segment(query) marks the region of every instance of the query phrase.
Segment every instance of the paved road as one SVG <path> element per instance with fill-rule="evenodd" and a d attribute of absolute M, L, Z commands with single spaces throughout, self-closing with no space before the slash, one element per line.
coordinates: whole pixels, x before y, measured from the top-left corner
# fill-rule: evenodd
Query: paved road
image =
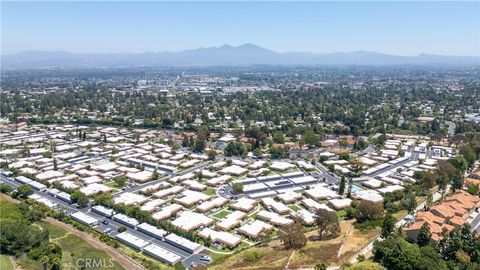
<path fill-rule="evenodd" d="M 473 218 L 471 222 L 470 221 L 472 231 L 474 230 L 478 232 L 479 234 L 480 232 L 480 213 L 476 213 L 478 214 Z"/>
<path fill-rule="evenodd" d="M 201 263 L 200 259 L 200 255 L 196 254 L 192 254 L 188 252 L 178 248 L 166 242 L 156 239 L 149 235 L 132 228 L 126 226 L 110 218 L 107 218 L 96 213 L 92 211 L 90 207 L 78 208 L 77 205 L 71 205 L 55 197 L 50 195 L 45 192 L 35 191 L 35 194 L 45 197 L 57 204 L 59 208 L 64 209 L 66 214 L 69 215 L 78 211 L 82 212 L 100 220 L 107 220 L 109 225 L 100 224 L 92 228 L 102 233 L 108 227 L 112 228 L 113 232 L 111 233 L 111 237 L 115 237 L 115 235 L 119 233 L 117 231 L 120 226 L 126 227 L 128 232 L 138 237 L 148 241 L 156 244 L 182 257 L 182 263 L 185 267 L 189 267 L 192 262 L 199 264 Z M 8 184 L 14 189 L 18 188 L 21 184 L 15 181 L 14 179 L 3 176 L 0 176 L 0 182 Z"/>
<path fill-rule="evenodd" d="M 447 132 L 449 137 L 453 138 L 455 134 L 455 130 L 456 126 L 455 123 L 454 123 L 450 121 L 445 121 L 445 122 L 448 126 Z"/>
<path fill-rule="evenodd" d="M 329 171 L 319 163 L 315 163 L 315 167 L 321 172 L 321 178 L 325 177 L 326 178 L 326 182 L 334 184 L 338 184 L 340 182 L 340 178 L 339 178 Z"/>
<path fill-rule="evenodd" d="M 408 153 L 409 151 L 411 155 L 409 158 L 404 161 L 400 162 L 396 164 L 392 164 L 380 170 L 374 172 L 370 174 L 366 174 L 366 175 L 371 177 L 375 177 L 383 173 L 399 167 L 402 166 L 407 163 L 418 160 L 419 154 L 418 152 L 415 152 L 413 147 L 409 147 Z"/>
<path fill-rule="evenodd" d="M 356 152 L 350 154 L 351 157 L 355 157 L 366 154 L 370 154 L 376 151 L 375 150 L 375 149 L 371 144 L 369 145 L 363 150 Z"/>

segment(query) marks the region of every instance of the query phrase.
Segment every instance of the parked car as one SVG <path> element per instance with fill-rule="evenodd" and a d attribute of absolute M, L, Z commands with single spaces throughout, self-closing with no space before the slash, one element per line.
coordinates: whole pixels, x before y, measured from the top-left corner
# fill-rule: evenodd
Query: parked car
<path fill-rule="evenodd" d="M 200 258 L 201 261 L 207 263 L 207 264 L 211 263 L 212 260 L 210 256 L 206 255 L 202 255 Z"/>

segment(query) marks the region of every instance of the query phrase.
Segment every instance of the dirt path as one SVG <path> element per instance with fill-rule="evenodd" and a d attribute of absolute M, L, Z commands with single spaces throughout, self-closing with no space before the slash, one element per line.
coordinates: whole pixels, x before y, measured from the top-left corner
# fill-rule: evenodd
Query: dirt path
<path fill-rule="evenodd" d="M 56 238 L 50 238 L 50 241 L 58 241 L 62 239 L 66 238 L 70 235 L 72 234 L 72 233 L 68 231 L 68 232 L 63 235 L 63 236 Z"/>
<path fill-rule="evenodd" d="M 285 269 L 288 269 L 289 267 L 289 263 L 290 265 L 291 259 L 292 259 L 294 255 L 296 250 L 293 250 L 290 256 L 289 257 L 289 258 L 286 265 L 285 264 Z"/>
<path fill-rule="evenodd" d="M 65 223 L 59 221 L 50 217 L 46 217 L 46 221 L 62 228 L 73 234 L 77 235 L 85 240 L 93 246 L 100 249 L 104 251 L 115 260 L 123 267 L 128 270 L 144 270 L 145 268 L 127 257 L 112 247 L 104 243 L 98 239 L 92 236 L 87 233 L 80 231 Z"/>
<path fill-rule="evenodd" d="M 347 231 L 344 235 L 342 240 L 342 244 L 339 249 L 338 251 L 337 258 L 340 258 L 341 254 L 342 256 L 343 248 L 344 247 L 346 240 L 347 242 L 347 239 L 350 235 L 351 230 L 353 226 L 354 225 L 350 224 Z"/>
<path fill-rule="evenodd" d="M 14 270 L 23 270 L 16 262 L 16 260 L 11 256 L 9 256 L 9 260 L 10 260 L 12 267 L 13 265 Z"/>

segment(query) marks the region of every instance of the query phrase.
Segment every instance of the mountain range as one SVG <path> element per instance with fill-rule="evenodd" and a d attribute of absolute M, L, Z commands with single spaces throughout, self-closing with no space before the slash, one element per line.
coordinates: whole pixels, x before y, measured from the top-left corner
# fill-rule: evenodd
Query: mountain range
<path fill-rule="evenodd" d="M 453 56 L 422 54 L 415 56 L 404 56 L 385 54 L 376 52 L 362 51 L 331 53 L 290 52 L 280 53 L 252 44 L 245 44 L 238 46 L 225 45 L 218 47 L 201 48 L 174 52 L 115 53 L 71 53 L 59 51 L 27 51 L 16 54 L 3 55 L 1 60 L 2 68 L 7 69 L 55 68 L 97 68 L 120 67 L 189 66 L 238 66 L 261 65 L 428 65 L 432 64 L 441 65 L 480 65 L 480 57 L 466 56 Z"/>

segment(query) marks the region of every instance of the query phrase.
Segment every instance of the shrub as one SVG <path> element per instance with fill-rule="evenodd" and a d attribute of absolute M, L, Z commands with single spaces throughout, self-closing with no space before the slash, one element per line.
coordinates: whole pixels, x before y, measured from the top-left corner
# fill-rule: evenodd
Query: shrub
<path fill-rule="evenodd" d="M 243 256 L 244 260 L 245 261 L 249 262 L 253 262 L 258 260 L 263 257 L 263 254 L 260 253 L 256 251 L 247 251 L 249 252 L 245 252 Z"/>

